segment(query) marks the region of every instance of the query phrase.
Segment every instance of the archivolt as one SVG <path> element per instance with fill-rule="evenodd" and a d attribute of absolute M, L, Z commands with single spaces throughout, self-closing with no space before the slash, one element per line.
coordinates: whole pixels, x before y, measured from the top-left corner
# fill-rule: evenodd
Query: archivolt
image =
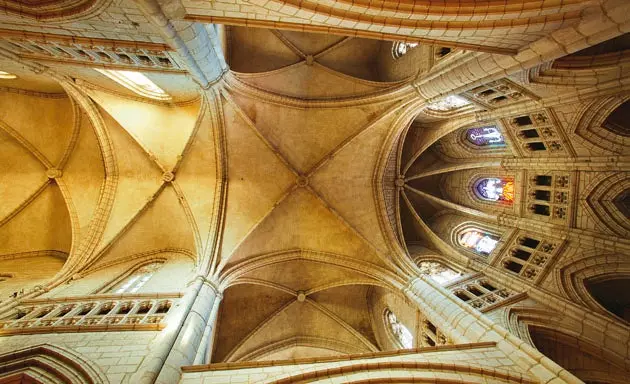
<path fill-rule="evenodd" d="M 596 276 L 600 277 L 605 276 L 610 278 L 619 277 L 626 277 L 630 276 L 630 262 L 627 257 L 620 254 L 592 254 L 577 259 L 573 262 L 565 265 L 558 269 L 556 278 L 564 294 L 576 303 L 581 303 L 595 311 L 602 313 L 608 313 L 590 294 L 586 288 L 585 284 L 585 280 Z"/>
<path fill-rule="evenodd" d="M 630 99 L 630 94 L 624 93 L 598 99 L 586 106 L 573 126 L 573 130 L 576 134 L 576 139 L 585 141 L 584 145 L 590 148 L 598 149 L 600 153 L 608 151 L 621 154 L 628 152 L 628 144 L 623 136 L 617 135 L 603 127 L 603 125 L 609 115 L 619 106 Z"/>
<path fill-rule="evenodd" d="M 609 230 L 621 237 L 626 238 L 630 237 L 630 221 L 619 209 L 613 201 L 626 190 L 630 189 L 630 174 L 626 172 L 612 173 L 603 174 L 593 180 L 585 189 L 587 197 L 585 203 L 590 209 L 586 211 L 591 213 L 591 215 L 604 230 Z"/>
<path fill-rule="evenodd" d="M 32 372 L 38 377 L 44 376 L 54 382 L 85 384 L 105 384 L 109 382 L 105 376 L 89 361 L 69 350 L 50 344 L 41 344 L 0 355 L 0 378 L 9 376 L 18 373 L 27 373 Z"/>

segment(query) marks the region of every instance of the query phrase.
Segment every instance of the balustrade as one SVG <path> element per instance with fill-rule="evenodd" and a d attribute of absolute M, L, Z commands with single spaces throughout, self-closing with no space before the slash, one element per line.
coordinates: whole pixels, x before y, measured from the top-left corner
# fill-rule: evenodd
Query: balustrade
<path fill-rule="evenodd" d="M 83 330 L 93 330 L 97 327 L 115 330 L 131 329 L 136 330 L 158 330 L 164 328 L 165 324 L 164 319 L 172 307 L 180 300 L 181 294 L 176 293 L 165 295 L 146 294 L 122 295 L 95 295 L 59 298 L 35 299 L 21 301 L 11 315 L 0 321 L 0 334 L 15 333 L 71 332 Z"/>

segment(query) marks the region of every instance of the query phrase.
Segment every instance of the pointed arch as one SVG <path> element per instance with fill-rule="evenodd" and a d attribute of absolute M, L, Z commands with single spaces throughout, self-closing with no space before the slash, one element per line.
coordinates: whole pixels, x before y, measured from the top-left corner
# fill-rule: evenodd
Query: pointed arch
<path fill-rule="evenodd" d="M 66 383 L 89 384 L 108 384 L 109 382 L 105 375 L 93 364 L 88 360 L 72 351 L 50 344 L 40 344 L 0 355 L 0 379 L 4 377 L 9 377 L 18 373 L 32 374 L 39 376 L 38 372 L 42 372 L 56 381 Z"/>

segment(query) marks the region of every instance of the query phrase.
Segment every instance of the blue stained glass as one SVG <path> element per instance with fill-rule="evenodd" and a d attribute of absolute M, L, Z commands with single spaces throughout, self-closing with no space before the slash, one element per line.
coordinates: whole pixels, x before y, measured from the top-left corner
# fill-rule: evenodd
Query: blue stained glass
<path fill-rule="evenodd" d="M 477 146 L 483 146 L 504 147 L 505 143 L 504 139 L 499 129 L 495 126 L 487 126 L 483 127 L 473 128 L 467 130 L 466 134 L 467 140 Z"/>

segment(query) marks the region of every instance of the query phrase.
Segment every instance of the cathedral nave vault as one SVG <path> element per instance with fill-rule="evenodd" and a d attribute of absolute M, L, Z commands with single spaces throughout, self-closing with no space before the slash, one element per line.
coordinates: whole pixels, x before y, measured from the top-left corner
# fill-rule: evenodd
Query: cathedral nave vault
<path fill-rule="evenodd" d="M 0 5 L 0 383 L 162 383 L 234 382 L 469 383 L 623 383 L 630 374 L 630 302 L 625 291 L 630 280 L 629 150 L 630 82 L 629 4 L 616 1 L 520 1 L 473 3 L 222 0 L 210 2 L 135 0 L 9 3 Z"/>

